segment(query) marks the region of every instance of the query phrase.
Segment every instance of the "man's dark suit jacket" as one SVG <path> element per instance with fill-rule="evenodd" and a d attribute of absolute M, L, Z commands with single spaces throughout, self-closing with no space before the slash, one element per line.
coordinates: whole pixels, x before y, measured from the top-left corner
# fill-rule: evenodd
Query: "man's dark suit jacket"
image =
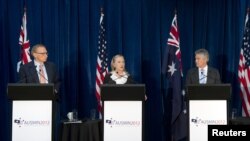
<path fill-rule="evenodd" d="M 39 78 L 39 72 L 37 72 L 36 67 L 34 63 L 34 61 L 32 61 L 20 67 L 19 74 L 19 83 L 40 83 Z M 45 66 L 48 78 L 48 83 L 53 83 L 56 91 L 55 91 L 56 93 L 59 92 L 59 88 L 60 84 L 59 77 L 56 67 L 53 63 L 49 62 L 45 62 L 44 65 Z"/>
<path fill-rule="evenodd" d="M 207 83 L 205 84 L 217 84 L 221 83 L 220 76 L 220 75 L 217 69 L 210 67 L 208 67 L 207 78 Z M 199 72 L 198 68 L 193 68 L 189 70 L 186 77 L 186 85 L 193 84 L 199 84 Z"/>

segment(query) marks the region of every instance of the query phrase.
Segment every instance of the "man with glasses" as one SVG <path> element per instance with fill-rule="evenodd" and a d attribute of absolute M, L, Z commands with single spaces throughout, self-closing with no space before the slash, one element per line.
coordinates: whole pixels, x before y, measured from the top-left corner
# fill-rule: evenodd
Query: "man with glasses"
<path fill-rule="evenodd" d="M 196 68 L 193 68 L 188 71 L 186 78 L 186 85 L 191 84 L 216 84 L 221 83 L 220 76 L 220 75 L 217 69 L 213 68 L 209 66 L 208 65 L 209 58 L 209 54 L 207 50 L 205 49 L 197 49 L 199 50 L 195 51 L 195 58 Z"/>
<path fill-rule="evenodd" d="M 48 53 L 45 46 L 42 44 L 38 44 L 32 47 L 31 53 L 34 58 L 34 60 L 20 67 L 19 74 L 19 83 L 53 83 L 55 88 L 55 93 L 58 93 L 59 89 L 60 82 L 59 81 L 59 77 L 55 64 L 47 61 L 48 55 Z"/>

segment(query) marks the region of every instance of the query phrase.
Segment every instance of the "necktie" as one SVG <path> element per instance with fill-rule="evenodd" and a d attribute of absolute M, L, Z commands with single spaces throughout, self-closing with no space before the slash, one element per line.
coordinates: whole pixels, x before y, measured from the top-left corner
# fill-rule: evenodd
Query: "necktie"
<path fill-rule="evenodd" d="M 204 73 L 204 69 L 201 69 L 200 72 L 201 73 L 200 76 L 200 82 L 199 80 L 200 84 L 205 84 L 206 82 L 206 77 Z"/>
<path fill-rule="evenodd" d="M 46 83 L 45 75 L 44 74 L 43 65 L 39 65 L 39 73 L 40 83 Z"/>

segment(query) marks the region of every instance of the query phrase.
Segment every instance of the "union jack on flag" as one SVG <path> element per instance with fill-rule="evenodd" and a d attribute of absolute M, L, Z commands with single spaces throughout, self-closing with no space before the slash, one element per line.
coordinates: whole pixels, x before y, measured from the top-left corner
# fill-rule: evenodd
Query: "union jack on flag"
<path fill-rule="evenodd" d="M 242 101 L 242 116 L 244 116 L 249 117 L 250 115 L 250 32 L 249 15 L 249 11 L 246 16 L 244 33 L 243 38 L 242 46 L 240 51 L 240 55 L 238 71 L 238 75 L 240 86 L 240 94 Z"/>
<path fill-rule="evenodd" d="M 171 113 L 171 130 L 172 138 L 175 140 L 179 140 L 185 138 L 187 135 L 186 119 L 185 108 L 185 104 L 183 96 L 184 95 L 183 84 L 182 82 L 183 76 L 181 58 L 181 51 L 179 41 L 179 33 L 177 23 L 177 16 L 175 13 L 170 30 L 169 37 L 167 43 L 166 53 L 164 55 L 163 65 L 162 69 L 164 74 L 167 74 L 168 86 L 167 90 L 167 94 L 173 99 L 169 100 L 172 101 L 171 106 L 172 106 Z M 164 114 L 170 113 L 166 109 Z M 167 103 L 167 99 L 165 103 Z"/>
<path fill-rule="evenodd" d="M 30 44 L 28 39 L 27 28 L 27 20 L 26 11 L 24 11 L 24 15 L 23 15 L 21 28 L 19 40 L 19 44 L 21 47 L 21 56 L 20 60 L 17 64 L 17 72 L 19 72 L 20 65 L 22 65 L 27 63 L 31 61 L 30 54 Z"/>
<path fill-rule="evenodd" d="M 104 20 L 104 15 L 102 9 L 101 10 L 100 25 L 98 41 L 98 53 L 97 58 L 96 75 L 96 96 L 98 104 L 99 118 L 103 117 L 102 116 L 101 113 L 102 105 L 101 100 L 100 87 L 102 83 L 103 85 L 104 78 L 105 76 L 108 72 L 108 62 L 107 51 L 107 47 L 106 45 L 107 43 L 105 39 L 105 32 L 103 18 Z"/>

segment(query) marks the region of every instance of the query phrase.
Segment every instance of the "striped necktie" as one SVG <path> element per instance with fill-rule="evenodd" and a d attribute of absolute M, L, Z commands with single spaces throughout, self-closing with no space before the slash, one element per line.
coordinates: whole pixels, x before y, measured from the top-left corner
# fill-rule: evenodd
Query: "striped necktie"
<path fill-rule="evenodd" d="M 206 77 L 204 73 L 204 69 L 201 69 L 200 72 L 200 76 L 199 83 L 202 84 L 206 84 Z"/>
<path fill-rule="evenodd" d="M 39 65 L 39 73 L 40 83 L 46 83 L 45 75 L 44 74 L 43 65 Z"/>

